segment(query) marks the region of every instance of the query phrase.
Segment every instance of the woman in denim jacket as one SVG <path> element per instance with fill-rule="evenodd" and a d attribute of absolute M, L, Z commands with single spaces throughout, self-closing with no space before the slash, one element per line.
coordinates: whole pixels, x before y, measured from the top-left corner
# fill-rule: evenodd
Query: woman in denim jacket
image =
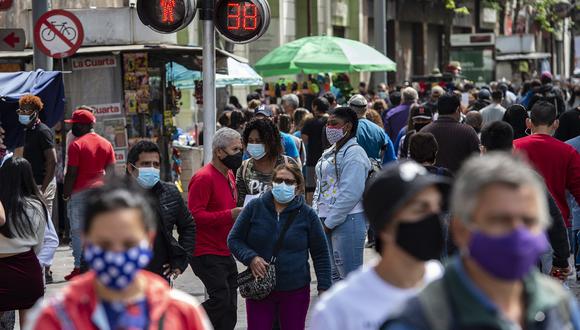
<path fill-rule="evenodd" d="M 330 113 L 326 129 L 326 136 L 332 146 L 324 152 L 316 166 L 317 185 L 313 201 L 313 207 L 317 212 L 323 223 L 327 238 L 331 255 L 332 275 L 333 283 L 343 279 L 351 272 L 363 264 L 363 256 L 366 233 L 368 227 L 363 213 L 362 200 L 366 179 L 371 168 L 371 164 L 363 148 L 359 146 L 356 140 L 358 121 L 356 113 L 348 107 L 339 107 Z"/>

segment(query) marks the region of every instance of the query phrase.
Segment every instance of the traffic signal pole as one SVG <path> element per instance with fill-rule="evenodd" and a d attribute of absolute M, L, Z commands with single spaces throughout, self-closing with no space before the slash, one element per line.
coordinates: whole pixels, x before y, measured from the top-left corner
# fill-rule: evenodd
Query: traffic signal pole
<path fill-rule="evenodd" d="M 48 71 L 53 71 L 53 59 L 41 52 L 38 46 L 34 44 L 33 51 L 33 56 L 34 70 L 41 69 Z M 33 27 L 41 16 L 49 10 L 50 4 L 50 0 L 32 0 L 32 7 Z"/>
<path fill-rule="evenodd" d="M 213 155 L 212 144 L 216 129 L 216 105 L 215 62 L 215 36 L 214 13 L 215 4 L 213 0 L 201 0 L 200 11 L 200 19 L 203 25 L 203 48 L 202 52 L 203 58 L 202 70 L 203 86 L 203 138 L 204 164 L 210 164 Z"/>

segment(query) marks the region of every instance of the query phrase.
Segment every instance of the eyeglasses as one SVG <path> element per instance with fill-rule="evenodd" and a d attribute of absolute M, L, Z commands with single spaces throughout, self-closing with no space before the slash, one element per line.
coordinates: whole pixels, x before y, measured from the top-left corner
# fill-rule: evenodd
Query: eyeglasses
<path fill-rule="evenodd" d="M 274 178 L 273 181 L 274 183 L 279 184 L 285 183 L 287 185 L 294 185 L 296 184 L 296 180 L 292 179 Z"/>
<path fill-rule="evenodd" d="M 31 114 L 35 112 L 35 110 L 33 109 L 22 109 L 20 108 L 16 110 L 16 113 L 19 114 Z"/>

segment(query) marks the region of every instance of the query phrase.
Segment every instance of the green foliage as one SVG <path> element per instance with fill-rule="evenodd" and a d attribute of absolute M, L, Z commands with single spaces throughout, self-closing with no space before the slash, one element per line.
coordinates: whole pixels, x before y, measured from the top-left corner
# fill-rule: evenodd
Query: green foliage
<path fill-rule="evenodd" d="M 552 33 L 558 25 L 562 22 L 562 18 L 558 17 L 553 10 L 555 5 L 562 0 L 523 0 L 521 4 L 524 5 L 531 5 L 534 9 L 534 20 L 538 23 L 542 30 Z M 457 14 L 469 14 L 469 11 L 466 7 L 458 5 L 456 0 L 444 0 L 446 9 L 454 11 Z M 505 4 L 507 0 L 481 0 L 483 6 L 496 9 L 497 10 L 501 10 Z"/>
<path fill-rule="evenodd" d="M 455 0 L 445 0 L 445 7 L 446 9 L 454 11 L 455 14 L 464 15 L 468 15 L 469 13 L 469 9 L 464 6 L 459 6 L 457 5 Z"/>

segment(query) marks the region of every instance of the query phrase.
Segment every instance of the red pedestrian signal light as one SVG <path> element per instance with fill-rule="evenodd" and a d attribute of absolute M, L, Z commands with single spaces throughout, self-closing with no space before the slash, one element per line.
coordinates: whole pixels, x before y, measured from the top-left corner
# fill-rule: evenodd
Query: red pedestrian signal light
<path fill-rule="evenodd" d="M 174 0 L 160 0 L 160 4 L 162 12 L 162 23 L 170 24 L 174 24 L 175 22 L 175 17 L 176 1 Z"/>
<path fill-rule="evenodd" d="M 221 35 L 229 41 L 236 43 L 247 43 L 255 40 L 262 36 L 268 28 L 270 20 L 270 8 L 266 0 L 219 0 L 215 10 L 215 20 L 216 28 Z"/>
<path fill-rule="evenodd" d="M 197 7 L 196 0 L 137 0 L 137 9 L 139 17 L 142 23 L 157 32 L 164 33 L 174 33 L 188 26 L 195 16 Z"/>

